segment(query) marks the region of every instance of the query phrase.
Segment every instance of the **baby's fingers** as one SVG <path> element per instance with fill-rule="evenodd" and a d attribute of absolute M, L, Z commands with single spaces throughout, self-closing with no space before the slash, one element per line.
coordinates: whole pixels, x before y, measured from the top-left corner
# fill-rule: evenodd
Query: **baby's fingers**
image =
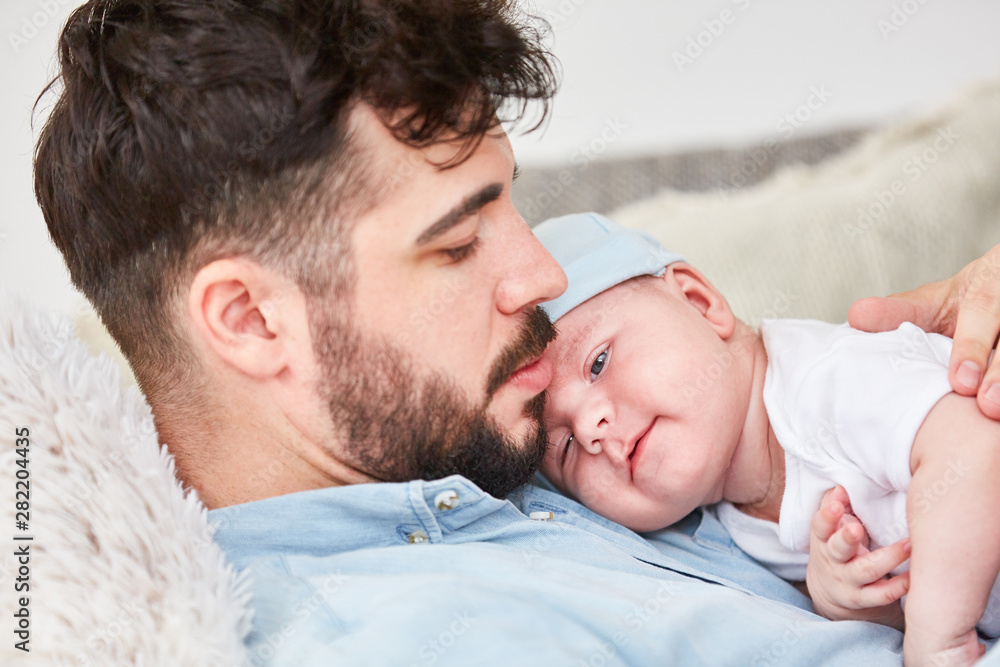
<path fill-rule="evenodd" d="M 910 581 L 909 571 L 888 579 L 882 579 L 857 589 L 854 595 L 854 601 L 858 609 L 872 609 L 886 606 L 899 600 L 908 592 Z"/>
<path fill-rule="evenodd" d="M 880 585 L 886 582 L 882 579 L 909 558 L 911 550 L 910 541 L 908 538 L 896 543 L 876 550 L 855 559 L 848 564 L 847 572 L 849 581 L 854 585 L 859 586 Z M 908 573 L 887 581 L 892 581 L 904 576 L 908 577 Z M 845 526 L 846 530 L 852 526 Z"/>
<path fill-rule="evenodd" d="M 840 485 L 827 491 L 822 498 L 820 508 L 814 515 L 811 524 L 812 537 L 826 543 L 836 532 L 844 513 L 848 498 L 845 490 Z"/>
<path fill-rule="evenodd" d="M 829 557 L 837 563 L 846 563 L 857 557 L 866 536 L 863 526 L 852 517 L 853 521 L 845 524 L 830 537 L 827 543 Z M 870 580 L 855 583 L 859 585 L 867 584 Z"/>

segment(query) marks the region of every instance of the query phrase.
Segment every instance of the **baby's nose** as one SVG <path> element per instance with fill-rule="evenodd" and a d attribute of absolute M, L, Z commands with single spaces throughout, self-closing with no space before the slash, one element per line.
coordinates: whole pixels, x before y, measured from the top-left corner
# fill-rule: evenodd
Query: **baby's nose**
<path fill-rule="evenodd" d="M 574 434 L 585 451 L 593 455 L 601 454 L 602 448 L 602 441 L 610 435 L 613 412 L 610 402 L 598 391 L 592 391 L 591 394 L 580 408 L 575 417 L 573 425 Z"/>
<path fill-rule="evenodd" d="M 624 440 L 624 436 L 616 426 L 614 421 L 605 417 L 596 418 L 592 417 L 584 424 L 580 424 L 575 431 L 575 436 L 580 446 L 588 453 L 596 456 L 602 453 L 615 463 L 620 463 L 627 459 L 627 444 Z"/>
<path fill-rule="evenodd" d="M 581 445 L 585 451 L 592 455 L 598 455 L 603 451 L 601 438 L 602 434 L 599 423 L 598 428 L 586 429 L 582 432 L 577 434 Z"/>

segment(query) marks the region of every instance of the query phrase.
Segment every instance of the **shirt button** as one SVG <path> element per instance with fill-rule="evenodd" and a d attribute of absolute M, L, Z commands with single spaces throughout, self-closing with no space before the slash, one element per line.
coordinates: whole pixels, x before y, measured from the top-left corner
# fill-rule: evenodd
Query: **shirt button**
<path fill-rule="evenodd" d="M 425 543 L 429 541 L 429 536 L 425 531 L 421 530 L 416 530 L 408 535 L 408 542 L 411 544 L 420 544 Z"/>
<path fill-rule="evenodd" d="M 533 520 L 538 520 L 545 521 L 550 520 L 554 518 L 554 513 L 549 511 L 534 511 L 529 514 L 529 518 Z"/>
<path fill-rule="evenodd" d="M 440 511 L 445 511 L 453 509 L 459 505 L 460 501 L 458 493 L 453 490 L 446 490 L 437 494 L 434 500 L 434 504 Z"/>

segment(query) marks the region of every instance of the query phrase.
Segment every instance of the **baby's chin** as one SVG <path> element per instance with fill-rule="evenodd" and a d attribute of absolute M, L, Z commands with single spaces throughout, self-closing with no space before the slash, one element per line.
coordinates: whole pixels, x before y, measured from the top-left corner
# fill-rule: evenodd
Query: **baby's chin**
<path fill-rule="evenodd" d="M 661 530 L 679 521 L 685 517 L 682 516 L 677 518 L 665 517 L 659 513 L 648 515 L 633 512 L 623 516 L 616 513 L 607 513 L 602 512 L 598 509 L 590 508 L 599 514 L 608 518 L 637 533 L 647 533 Z"/>

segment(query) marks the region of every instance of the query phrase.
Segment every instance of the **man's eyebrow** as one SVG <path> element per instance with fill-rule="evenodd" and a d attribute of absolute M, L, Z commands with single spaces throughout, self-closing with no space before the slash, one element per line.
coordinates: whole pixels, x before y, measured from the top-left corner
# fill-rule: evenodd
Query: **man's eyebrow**
<path fill-rule="evenodd" d="M 421 233 L 416 242 L 418 246 L 427 244 L 488 204 L 498 199 L 503 190 L 503 184 L 495 183 L 483 188 L 477 192 L 467 197 L 460 203 Z"/>

